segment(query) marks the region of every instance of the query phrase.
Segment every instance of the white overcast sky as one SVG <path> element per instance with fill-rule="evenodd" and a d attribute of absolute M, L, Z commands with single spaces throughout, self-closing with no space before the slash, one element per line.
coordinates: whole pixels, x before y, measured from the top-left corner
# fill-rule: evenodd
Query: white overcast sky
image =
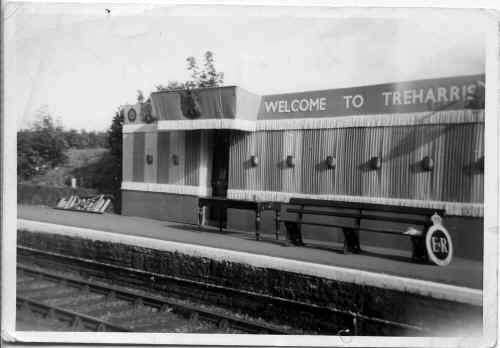
<path fill-rule="evenodd" d="M 149 94 L 156 84 L 188 78 L 185 58 L 192 55 L 201 58 L 206 50 L 214 51 L 217 69 L 225 73 L 225 85 L 238 85 L 254 93 L 263 94 L 336 88 L 419 79 L 484 73 L 485 59 L 484 17 L 478 10 L 371 10 L 252 8 L 162 6 L 158 5 L 22 3 L 9 3 L 4 12 L 6 41 L 6 111 L 17 116 L 18 128 L 27 127 L 40 107 L 46 105 L 53 116 L 59 118 L 66 128 L 101 130 L 108 128 L 116 108 L 122 104 L 134 102 L 138 88 Z"/>

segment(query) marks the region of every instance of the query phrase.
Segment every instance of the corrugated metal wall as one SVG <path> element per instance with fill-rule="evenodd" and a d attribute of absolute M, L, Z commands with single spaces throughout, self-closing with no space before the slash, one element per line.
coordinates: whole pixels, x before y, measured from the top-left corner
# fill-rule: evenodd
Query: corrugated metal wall
<path fill-rule="evenodd" d="M 185 165 L 184 169 L 185 177 L 185 185 L 193 185 L 195 186 L 199 184 L 199 177 L 200 157 L 201 135 L 201 131 L 186 131 L 185 138 Z"/>
<path fill-rule="evenodd" d="M 133 162 L 132 160 L 133 166 L 133 181 L 142 182 L 144 181 L 145 154 L 145 133 L 135 133 L 133 139 Z"/>
<path fill-rule="evenodd" d="M 147 163 L 147 159 L 145 160 L 144 171 L 144 182 L 151 183 L 157 183 L 157 173 L 158 169 L 157 152 L 157 132 L 149 132 L 145 134 L 145 156 L 152 156 L 153 161 L 151 163 Z"/>
<path fill-rule="evenodd" d="M 122 139 L 122 181 L 133 181 L 133 164 L 134 134 L 129 133 L 127 134 L 124 133 Z"/>
<path fill-rule="evenodd" d="M 168 132 L 142 132 L 123 134 L 123 181 L 172 184 L 197 186 L 199 182 L 200 148 L 201 131 L 172 131 Z M 153 156 L 153 161 L 150 165 L 146 161 L 147 154 Z M 174 155 L 178 156 L 178 164 L 174 166 L 172 157 Z"/>
<path fill-rule="evenodd" d="M 169 183 L 169 168 L 171 164 L 170 141 L 170 132 L 158 132 L 157 140 L 158 140 L 157 144 L 158 162 L 158 174 L 157 172 L 158 183 L 162 183 L 167 184 Z"/>
<path fill-rule="evenodd" d="M 483 172 L 478 167 L 478 161 L 484 154 L 484 123 L 469 123 L 465 124 L 375 127 L 273 131 L 261 131 L 253 133 L 241 133 L 233 135 L 231 142 L 229 188 L 239 190 L 277 191 L 312 194 L 331 194 L 458 202 L 483 202 Z M 432 171 L 424 171 L 420 163 L 425 156 L 432 157 L 435 166 Z M 371 170 L 369 160 L 376 155 L 382 159 L 382 167 L 378 170 Z M 329 170 L 324 159 L 330 155 L 336 158 L 337 166 Z M 285 160 L 288 155 L 294 156 L 295 166 L 291 168 L 286 166 Z M 258 156 L 260 164 L 253 168 L 249 161 L 251 155 Z"/>

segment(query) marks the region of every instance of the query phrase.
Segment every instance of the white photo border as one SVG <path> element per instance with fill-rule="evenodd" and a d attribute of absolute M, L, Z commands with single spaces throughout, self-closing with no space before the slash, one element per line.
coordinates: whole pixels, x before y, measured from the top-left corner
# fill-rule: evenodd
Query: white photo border
<path fill-rule="evenodd" d="M 499 224 L 498 209 L 498 162 L 499 148 L 498 135 L 499 95 L 498 82 L 500 77 L 498 68 L 499 42 L 498 12 L 484 10 L 485 18 L 490 18 L 485 39 L 487 52 L 486 58 L 485 183 L 484 243 L 483 308 L 484 334 L 481 339 L 410 337 L 367 337 L 306 336 L 237 335 L 148 333 L 114 333 L 104 332 L 92 333 L 70 332 L 31 332 L 15 331 L 16 295 L 16 220 L 17 216 L 16 147 L 16 110 L 10 109 L 6 115 L 5 100 L 16 93 L 5 86 L 6 76 L 15 72 L 15 58 L 3 47 L 4 57 L 3 74 L 3 88 L 1 130 L 1 155 L 2 161 L 1 172 L 2 196 L 1 247 L 2 279 L 1 283 L 2 299 L 2 340 L 12 343 L 70 343 L 156 345 L 168 345 L 287 346 L 315 346 L 319 347 L 334 346 L 364 347 L 373 346 L 401 347 L 423 347 L 492 346 L 497 342 L 498 318 L 498 228 Z M 473 3 L 462 1 L 458 2 L 446 1 L 421 2 L 381 1 L 372 2 L 364 1 L 351 2 L 339 1 L 325 12 L 323 7 L 311 7 L 306 11 L 317 12 L 322 18 L 333 11 L 366 16 L 388 17 L 379 13 L 386 11 L 367 6 L 442 7 L 460 6 L 465 8 L 490 7 L 493 2 L 480 0 Z M 205 2 L 201 1 L 188 1 L 190 8 L 201 3 L 214 5 L 221 4 L 239 4 L 234 1 Z M 302 14 L 300 4 L 294 1 L 292 6 L 282 8 L 282 12 Z M 284 1 L 273 1 L 271 7 L 290 5 Z M 262 1 L 258 2 L 244 1 L 243 5 L 265 5 Z M 338 8 L 349 4 L 365 7 L 346 9 Z M 180 2 L 153 1 L 150 3 L 175 4 Z M 314 2 L 313 6 L 326 6 L 329 2 Z M 111 0 L 104 3 L 123 3 Z M 393 12 L 405 12 L 401 8 Z M 9 66 L 9 71 L 5 70 L 5 66 Z M 4 26 L 2 32 L 6 35 Z"/>

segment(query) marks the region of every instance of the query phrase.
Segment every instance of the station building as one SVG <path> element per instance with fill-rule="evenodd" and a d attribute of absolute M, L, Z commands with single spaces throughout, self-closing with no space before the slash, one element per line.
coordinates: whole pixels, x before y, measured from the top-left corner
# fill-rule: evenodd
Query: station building
<path fill-rule="evenodd" d="M 485 117 L 484 111 L 484 74 L 326 90 L 259 96 L 236 86 L 153 92 L 149 102 L 123 106 L 121 110 L 124 117 L 123 144 L 122 214 L 193 224 L 198 222 L 197 197 L 215 196 L 238 199 L 286 202 L 292 197 L 349 201 L 445 209 L 444 223 L 453 238 L 456 256 L 475 259 L 482 259 L 483 246 L 484 144 Z M 227 228 L 254 231 L 254 218 L 250 211 L 230 210 L 227 214 Z M 392 248 L 407 248 L 408 238 L 360 233 L 363 244 L 386 247 L 388 237 Z M 319 233 L 310 233 L 304 228 L 304 236 L 334 241 L 342 241 L 342 232 L 326 228 Z M 262 231 L 274 232 L 273 214 L 263 215 Z"/>

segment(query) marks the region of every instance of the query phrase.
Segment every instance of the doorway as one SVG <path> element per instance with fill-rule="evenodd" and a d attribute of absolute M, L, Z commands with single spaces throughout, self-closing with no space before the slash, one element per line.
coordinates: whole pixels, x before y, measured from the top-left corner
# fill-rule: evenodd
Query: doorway
<path fill-rule="evenodd" d="M 229 160 L 230 132 L 227 130 L 215 130 L 214 139 L 212 171 L 211 181 L 212 195 L 214 197 L 227 198 L 228 182 Z M 224 209 L 220 210 L 215 208 L 210 208 L 209 215 L 209 219 L 212 220 L 218 221 L 220 213 L 224 227 L 227 222 L 227 211 Z"/>
<path fill-rule="evenodd" d="M 229 158 L 229 131 L 225 130 L 216 130 L 214 136 L 214 141 L 211 185 L 212 187 L 212 196 L 225 198 L 227 196 L 228 180 Z"/>

